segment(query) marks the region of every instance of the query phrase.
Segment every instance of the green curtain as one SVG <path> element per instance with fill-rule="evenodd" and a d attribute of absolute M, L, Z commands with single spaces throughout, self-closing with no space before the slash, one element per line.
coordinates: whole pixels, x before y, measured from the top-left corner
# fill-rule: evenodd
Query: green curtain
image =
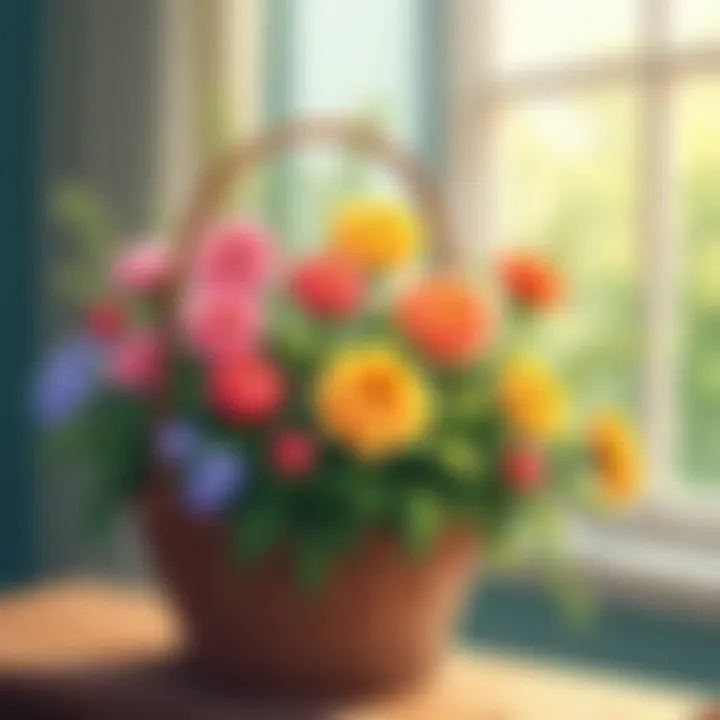
<path fill-rule="evenodd" d="M 0 191 L 0 324 L 3 329 L 2 349 L 0 353 L 0 504 L 0 584 L 5 585 L 32 579 L 36 569 L 35 489 L 33 480 L 31 435 L 27 413 L 28 370 L 31 365 L 36 292 L 34 281 L 40 215 L 38 201 L 40 180 L 39 113 L 41 52 L 41 34 L 43 3 L 39 0 L 3 0 L 0 4 L 0 134 L 2 177 Z"/>

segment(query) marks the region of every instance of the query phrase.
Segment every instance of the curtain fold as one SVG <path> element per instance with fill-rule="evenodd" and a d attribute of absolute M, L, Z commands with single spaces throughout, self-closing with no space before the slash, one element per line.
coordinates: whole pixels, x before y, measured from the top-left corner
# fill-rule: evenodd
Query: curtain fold
<path fill-rule="evenodd" d="M 57 290 L 55 280 L 61 258 L 69 251 L 68 239 L 55 224 L 51 210 L 61 193 L 72 185 L 111 210 L 120 237 L 142 231 L 151 224 L 157 212 L 158 158 L 157 147 L 162 131 L 158 124 L 161 96 L 162 3 L 139 0 L 50 0 L 45 30 L 43 146 L 47 224 L 42 243 L 41 334 L 46 341 L 77 322 L 67 297 Z M 141 565 L 132 530 L 124 527 L 115 541 L 105 548 L 90 547 L 82 531 L 90 481 L 84 474 L 44 468 L 39 483 L 40 572 L 46 576 L 58 576 L 81 571 L 106 571 L 111 574 L 138 574 Z"/>
<path fill-rule="evenodd" d="M 5 339 L 0 356 L 0 379 L 2 383 L 2 403 L 0 407 L 0 428 L 2 467 L 0 482 L 0 587 L 34 579 L 37 567 L 37 546 L 36 487 L 33 481 L 33 449 L 27 413 L 27 392 L 33 348 L 33 321 L 36 300 L 35 281 L 37 252 L 39 176 L 38 168 L 39 142 L 38 132 L 41 37 L 44 3 L 40 0 L 4 0 L 0 5 L 0 149 L 2 183 L 0 189 L 0 216 L 2 220 L 2 242 L 0 246 L 0 317 Z"/>

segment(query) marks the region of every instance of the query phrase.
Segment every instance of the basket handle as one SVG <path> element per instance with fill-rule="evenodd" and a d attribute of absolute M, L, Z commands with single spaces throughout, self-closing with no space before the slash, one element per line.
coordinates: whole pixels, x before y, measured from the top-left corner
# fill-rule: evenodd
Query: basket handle
<path fill-rule="evenodd" d="M 407 187 L 428 228 L 428 236 L 432 239 L 434 256 L 440 263 L 447 263 L 452 259 L 454 246 L 449 223 L 440 191 L 430 177 L 412 156 L 364 123 L 336 118 L 318 117 L 280 125 L 247 140 L 224 152 L 201 176 L 188 207 L 181 220 L 176 237 L 176 278 L 168 306 L 172 318 L 175 314 L 178 291 L 184 286 L 198 239 L 217 212 L 223 199 L 233 182 L 242 180 L 247 173 L 257 165 L 283 152 L 308 143 L 332 143 L 369 155 L 392 171 Z"/>

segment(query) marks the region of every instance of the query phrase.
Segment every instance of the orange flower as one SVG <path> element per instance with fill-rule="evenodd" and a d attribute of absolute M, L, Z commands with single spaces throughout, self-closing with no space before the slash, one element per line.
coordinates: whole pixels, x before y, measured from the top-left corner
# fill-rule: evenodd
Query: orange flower
<path fill-rule="evenodd" d="M 401 298 L 396 309 L 396 321 L 402 331 L 418 350 L 435 362 L 445 365 L 456 365 L 468 362 L 487 345 L 491 337 L 492 323 L 490 309 L 474 289 L 462 278 L 451 276 L 440 276 L 426 279 Z"/>
<path fill-rule="evenodd" d="M 503 260 L 501 267 L 501 278 L 509 294 L 516 302 L 525 307 L 543 309 L 557 306 L 563 299 L 565 292 L 563 280 L 558 272 L 548 259 L 537 253 L 526 250 L 519 250 L 512 253 Z"/>
<path fill-rule="evenodd" d="M 315 388 L 315 407 L 321 424 L 327 433 L 363 457 L 378 458 L 400 451 L 424 435 L 432 417 L 432 400 L 430 391 L 417 369 L 398 353 L 383 346 L 347 348 L 341 352 L 323 368 Z"/>

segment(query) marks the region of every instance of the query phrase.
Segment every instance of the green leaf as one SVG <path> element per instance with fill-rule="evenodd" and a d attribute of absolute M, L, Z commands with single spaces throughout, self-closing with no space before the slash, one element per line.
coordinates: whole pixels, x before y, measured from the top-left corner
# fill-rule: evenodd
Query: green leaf
<path fill-rule="evenodd" d="M 51 197 L 51 213 L 58 226 L 71 235 L 85 255 L 97 260 L 106 258 L 116 231 L 107 206 L 91 191 L 80 185 L 66 184 L 56 188 Z"/>
<path fill-rule="evenodd" d="M 462 482 L 471 482 L 482 479 L 482 472 L 485 468 L 485 461 L 482 451 L 476 445 L 467 440 L 460 438 L 453 438 L 442 443 L 439 454 L 442 467 L 453 479 Z"/>
<path fill-rule="evenodd" d="M 204 378 L 201 364 L 190 358 L 180 358 L 175 361 L 175 365 L 173 373 L 173 396 L 179 413 L 194 416 L 200 415 L 204 412 L 206 405 L 204 393 Z"/>
<path fill-rule="evenodd" d="M 421 557 L 428 553 L 434 544 L 443 524 L 444 516 L 442 505 L 434 495 L 426 491 L 415 491 L 401 505 L 399 530 L 402 544 L 406 552 L 414 557 Z"/>
<path fill-rule="evenodd" d="M 95 537 L 106 536 L 121 513 L 125 501 L 139 490 L 150 471 L 152 457 L 150 412 L 143 399 L 132 395 L 108 390 L 99 397 L 93 411 L 95 422 L 88 436 L 88 447 L 93 456 L 93 465 L 96 475 L 87 514 L 87 530 Z"/>
<path fill-rule="evenodd" d="M 562 507 L 550 502 L 536 504 L 534 511 L 535 535 L 535 551 L 541 556 L 543 580 L 558 604 L 564 616 L 575 626 L 579 628 L 587 627 L 595 616 L 595 606 L 593 598 L 573 567 L 566 550 L 568 543 L 566 535 L 566 521 Z"/>
<path fill-rule="evenodd" d="M 579 630 L 586 630 L 590 628 L 597 617 L 598 611 L 596 599 L 578 574 L 569 567 L 554 567 L 546 578 L 551 594 L 557 602 L 563 617 L 575 628 Z"/>
<path fill-rule="evenodd" d="M 105 291 L 106 269 L 115 250 L 116 230 L 106 207 L 96 195 L 81 186 L 68 184 L 59 187 L 52 193 L 50 210 L 55 223 L 63 234 L 63 249 L 52 268 L 50 281 L 56 293 L 73 304 L 82 305 Z"/>
<path fill-rule="evenodd" d="M 272 335 L 273 351 L 286 362 L 300 370 L 304 369 L 317 357 L 319 346 L 319 331 L 317 326 L 311 323 L 308 319 L 287 306 L 287 305 L 277 307 L 276 313 L 277 317 Z"/>
<path fill-rule="evenodd" d="M 122 513 L 124 502 L 126 498 L 121 486 L 115 483 L 97 482 L 93 486 L 87 507 L 84 526 L 85 533 L 91 539 L 97 541 L 106 541 L 112 530 L 116 525 Z"/>
<path fill-rule="evenodd" d="M 97 272 L 88 272 L 88 267 L 80 267 L 63 263 L 59 263 L 53 268 L 51 282 L 54 295 L 75 306 L 83 306 L 99 295 L 100 291 Z"/>
<path fill-rule="evenodd" d="M 252 562 L 259 560 L 278 545 L 286 528 L 284 509 L 276 503 L 266 502 L 250 506 L 237 518 L 233 533 L 233 547 L 238 557 L 242 560 Z"/>
<path fill-rule="evenodd" d="M 296 553 L 296 576 L 298 584 L 301 590 L 309 594 L 317 594 L 325 584 L 330 570 L 332 556 L 329 551 L 328 544 L 322 536 L 315 534 L 311 534 L 302 539 Z"/>
<path fill-rule="evenodd" d="M 87 450 L 88 438 L 91 433 L 94 420 L 92 406 L 83 408 L 74 418 L 49 432 L 42 434 L 39 439 L 39 446 L 43 460 L 51 463 L 64 465 L 81 463 Z"/>
<path fill-rule="evenodd" d="M 332 542 L 333 551 L 338 555 L 351 553 L 358 549 L 364 536 L 363 530 L 366 528 L 356 517 L 349 517 L 346 522 L 338 522 L 333 531 Z"/>
<path fill-rule="evenodd" d="M 367 525 L 377 522 L 381 518 L 384 507 L 384 501 L 387 489 L 377 471 L 360 464 L 354 459 L 333 462 L 328 458 L 328 468 L 325 474 L 312 490 L 311 502 L 317 507 L 322 502 L 325 519 L 331 523 L 346 522 Z"/>
<path fill-rule="evenodd" d="M 385 508 L 385 493 L 381 483 L 374 478 L 362 478 L 355 484 L 354 495 L 354 510 L 360 521 L 369 525 L 374 523 L 381 518 Z"/>

